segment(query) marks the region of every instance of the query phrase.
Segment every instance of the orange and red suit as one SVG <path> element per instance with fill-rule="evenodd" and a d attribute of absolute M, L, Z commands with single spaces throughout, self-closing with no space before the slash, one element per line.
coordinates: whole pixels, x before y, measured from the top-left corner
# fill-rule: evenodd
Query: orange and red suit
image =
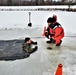
<path fill-rule="evenodd" d="M 57 22 L 55 22 L 55 23 L 48 26 L 47 28 L 48 36 L 49 34 L 51 40 L 51 37 L 54 41 L 55 39 L 55 44 L 61 43 L 60 42 L 61 40 L 64 36 L 64 30 L 62 26 Z"/>

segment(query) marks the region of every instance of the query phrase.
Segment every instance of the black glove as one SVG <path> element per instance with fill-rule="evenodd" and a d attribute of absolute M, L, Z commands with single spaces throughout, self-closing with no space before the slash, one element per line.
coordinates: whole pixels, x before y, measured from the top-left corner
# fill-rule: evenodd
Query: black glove
<path fill-rule="evenodd" d="M 31 44 L 37 45 L 37 42 L 33 42 L 32 40 Z"/>
<path fill-rule="evenodd" d="M 49 36 L 48 32 L 45 32 L 45 35 L 48 39 L 49 37 Z"/>

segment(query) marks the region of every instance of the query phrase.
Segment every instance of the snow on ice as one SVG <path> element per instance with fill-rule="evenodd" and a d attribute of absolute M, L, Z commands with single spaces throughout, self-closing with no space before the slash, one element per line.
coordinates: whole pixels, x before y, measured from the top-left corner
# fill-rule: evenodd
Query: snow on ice
<path fill-rule="evenodd" d="M 19 39 L 23 39 L 27 36 L 31 37 L 33 40 L 38 41 L 38 43 L 39 49 L 28 58 L 19 60 L 11 61 L 0 61 L 0 75 L 43 75 L 47 74 L 45 75 L 51 74 L 49 75 L 54 75 L 56 69 L 58 64 L 61 63 L 63 64 L 63 75 L 76 75 L 76 45 L 75 46 L 76 42 L 76 36 L 75 38 L 76 34 L 76 12 L 56 11 L 31 11 L 31 20 L 33 24 L 33 27 L 29 28 L 30 27 L 27 27 L 29 21 L 28 20 L 29 16 L 28 18 L 28 11 L 0 11 L 0 40 L 4 40 Z M 42 37 L 41 35 L 43 31 L 43 27 L 46 26 L 47 26 L 47 18 L 53 15 L 54 14 L 56 14 L 58 18 L 58 22 L 62 25 L 65 31 L 65 37 L 64 37 L 62 45 L 59 47 L 55 47 L 55 45 L 49 45 L 53 47 L 53 49 L 51 50 L 47 50 L 46 47 L 48 46 L 45 41 L 48 39 L 44 38 L 35 38 L 38 37 Z M 72 37 L 73 36 L 75 37 Z"/>

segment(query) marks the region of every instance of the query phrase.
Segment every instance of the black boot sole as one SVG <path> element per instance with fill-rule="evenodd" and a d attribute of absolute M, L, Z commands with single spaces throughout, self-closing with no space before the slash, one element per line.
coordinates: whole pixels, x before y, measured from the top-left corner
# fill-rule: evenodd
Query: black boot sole
<path fill-rule="evenodd" d="M 59 44 L 56 44 L 56 46 L 60 46 L 62 42 L 62 39 Z"/>

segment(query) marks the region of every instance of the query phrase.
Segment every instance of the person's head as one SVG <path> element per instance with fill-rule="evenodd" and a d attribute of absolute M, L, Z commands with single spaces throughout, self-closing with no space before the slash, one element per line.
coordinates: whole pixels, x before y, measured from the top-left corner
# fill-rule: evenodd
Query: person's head
<path fill-rule="evenodd" d="M 48 25 L 52 24 L 52 20 L 53 20 L 50 16 L 47 20 Z"/>
<path fill-rule="evenodd" d="M 31 41 L 29 37 L 28 37 L 26 38 L 25 39 L 25 43 L 27 44 L 31 44 Z"/>
<path fill-rule="evenodd" d="M 55 18 L 49 17 L 47 21 L 48 25 L 49 25 L 53 24 L 56 20 Z"/>

